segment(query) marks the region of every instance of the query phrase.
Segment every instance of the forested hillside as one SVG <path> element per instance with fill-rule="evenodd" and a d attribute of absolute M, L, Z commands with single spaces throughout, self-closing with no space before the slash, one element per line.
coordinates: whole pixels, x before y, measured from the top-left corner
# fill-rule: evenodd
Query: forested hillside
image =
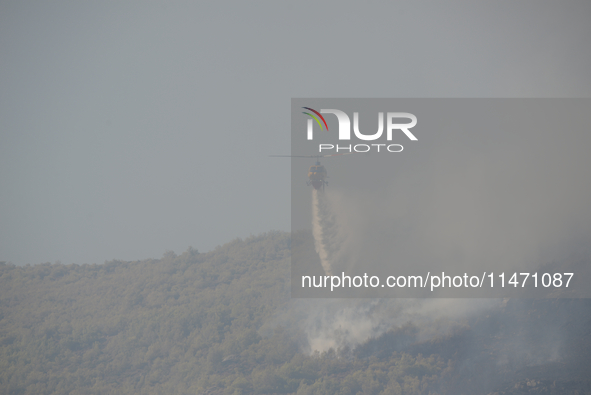
<path fill-rule="evenodd" d="M 440 337 L 425 339 L 418 338 L 419 328 L 411 322 L 389 330 L 360 344 L 320 353 L 311 352 L 304 329 L 291 311 L 289 292 L 289 259 L 291 244 L 302 249 L 311 239 L 304 233 L 294 235 L 293 241 L 288 233 L 272 232 L 243 240 L 237 239 L 206 254 L 190 248 L 179 256 L 167 251 L 162 258 L 130 262 L 112 261 L 104 264 L 80 265 L 45 264 L 21 267 L 0 263 L 0 394 L 257 394 L 288 393 L 311 394 L 408 394 L 507 393 L 591 393 L 591 386 L 586 374 L 591 372 L 588 356 L 591 324 L 589 303 L 582 301 L 529 302 L 525 305 L 510 301 L 498 309 L 468 319 L 464 324 Z M 512 346 L 502 340 L 534 337 L 534 341 L 547 341 L 536 328 L 558 318 L 566 336 L 555 355 L 529 355 L 530 360 L 516 359 L 503 361 L 499 358 Z M 542 380 L 548 369 L 556 375 L 549 381 Z M 536 365 L 542 372 L 526 373 Z M 292 318 L 279 320 L 278 315 Z"/>

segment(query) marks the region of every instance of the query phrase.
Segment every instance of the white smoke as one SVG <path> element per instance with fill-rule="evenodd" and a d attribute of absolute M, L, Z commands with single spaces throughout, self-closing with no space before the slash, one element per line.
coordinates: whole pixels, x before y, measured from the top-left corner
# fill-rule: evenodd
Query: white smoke
<path fill-rule="evenodd" d="M 412 322 L 418 329 L 417 340 L 422 341 L 445 335 L 464 324 L 463 319 L 473 313 L 485 310 L 499 305 L 502 301 L 498 299 L 324 299 L 301 301 L 298 307 L 306 311 L 303 329 L 307 336 L 309 352 L 319 351 L 323 352 L 332 348 L 336 350 L 346 346 L 353 348 L 358 345 L 373 337 L 378 337 L 388 331 Z"/>
<path fill-rule="evenodd" d="M 312 196 L 312 228 L 316 251 L 320 258 L 322 266 L 326 275 L 331 275 L 333 272 L 333 265 L 336 255 L 340 248 L 339 235 L 339 228 L 336 215 L 331 207 L 330 201 L 324 191 L 313 189 Z"/>
<path fill-rule="evenodd" d="M 372 337 L 377 337 L 390 330 L 404 325 L 410 322 L 421 327 L 418 337 L 422 340 L 445 334 L 459 325 L 459 319 L 474 311 L 498 304 L 499 300 L 475 300 L 441 299 L 424 300 L 416 299 L 323 299 L 319 300 L 300 300 L 295 303 L 294 308 L 301 311 L 304 318 L 301 322 L 308 341 L 308 352 L 323 352 L 332 348 L 339 349 L 346 346 L 352 348 Z M 343 264 L 350 249 L 345 247 L 355 243 L 356 233 L 352 224 L 351 212 L 344 212 L 343 197 L 336 191 L 325 192 L 314 189 L 312 193 L 312 228 L 315 247 L 326 275 L 330 275 Z"/>

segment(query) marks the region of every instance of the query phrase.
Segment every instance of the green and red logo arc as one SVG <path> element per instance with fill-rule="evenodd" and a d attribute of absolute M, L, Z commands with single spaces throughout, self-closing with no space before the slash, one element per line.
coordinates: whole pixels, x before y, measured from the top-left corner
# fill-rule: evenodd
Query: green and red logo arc
<path fill-rule="evenodd" d="M 307 107 L 301 107 L 308 110 L 312 112 L 318 116 L 318 117 L 308 112 L 301 112 L 304 114 L 311 116 L 318 124 L 321 128 L 322 131 L 323 127 L 318 118 L 319 116 L 322 120 L 328 132 L 328 127 L 326 122 L 323 116 L 317 111 L 311 108 Z"/>

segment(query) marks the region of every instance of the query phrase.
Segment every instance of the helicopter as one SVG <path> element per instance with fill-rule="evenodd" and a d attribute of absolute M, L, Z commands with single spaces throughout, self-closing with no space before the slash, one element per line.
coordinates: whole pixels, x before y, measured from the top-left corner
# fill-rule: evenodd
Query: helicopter
<path fill-rule="evenodd" d="M 350 154 L 352 153 L 339 153 L 341 154 L 321 155 L 270 155 L 270 157 L 284 157 L 307 158 L 316 158 L 316 163 L 309 168 L 307 185 L 310 186 L 310 185 L 316 190 L 320 191 L 324 191 L 325 186 L 328 186 L 328 181 L 325 179 L 328 178 L 326 168 L 320 163 L 319 159 L 324 157 L 328 157 L 344 155 Z"/>

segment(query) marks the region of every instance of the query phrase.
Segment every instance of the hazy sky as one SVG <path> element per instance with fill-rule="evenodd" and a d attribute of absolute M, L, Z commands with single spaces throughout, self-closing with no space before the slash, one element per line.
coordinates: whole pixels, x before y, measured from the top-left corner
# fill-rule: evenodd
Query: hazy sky
<path fill-rule="evenodd" d="M 290 153 L 290 98 L 295 97 L 591 97 L 591 2 L 551 2 L 537 1 L 437 2 L 141 2 L 137 1 L 55 2 L 0 1 L 0 260 L 21 264 L 60 261 L 64 263 L 99 263 L 113 259 L 133 260 L 161 256 L 167 249 L 182 253 L 189 245 L 204 252 L 233 239 L 271 230 L 290 230 L 290 161 L 267 156 Z"/>

